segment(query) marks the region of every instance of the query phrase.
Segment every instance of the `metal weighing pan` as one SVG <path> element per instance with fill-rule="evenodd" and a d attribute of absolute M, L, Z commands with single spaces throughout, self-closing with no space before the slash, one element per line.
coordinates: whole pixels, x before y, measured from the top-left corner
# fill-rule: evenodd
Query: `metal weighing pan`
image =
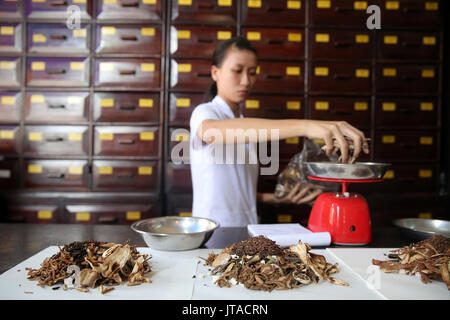
<path fill-rule="evenodd" d="M 411 218 L 406 218 L 402 219 L 397 219 L 392 222 L 397 227 L 409 238 L 416 240 L 423 240 L 435 235 L 439 234 L 444 236 L 450 239 L 450 221 L 446 220 L 427 219 Z"/>
<path fill-rule="evenodd" d="M 305 162 L 306 169 L 312 176 L 316 176 L 321 178 L 336 179 L 362 180 L 375 179 L 381 179 L 390 165 L 389 163 L 361 162 L 357 162 L 353 164 L 348 164 L 324 162 Z"/>

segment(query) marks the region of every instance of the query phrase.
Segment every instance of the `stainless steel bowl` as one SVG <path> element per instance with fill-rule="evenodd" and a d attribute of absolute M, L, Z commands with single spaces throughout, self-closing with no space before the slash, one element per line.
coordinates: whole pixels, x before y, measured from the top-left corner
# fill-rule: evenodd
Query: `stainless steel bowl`
<path fill-rule="evenodd" d="M 306 169 L 310 175 L 323 178 L 336 179 L 364 180 L 369 179 L 381 179 L 390 165 L 389 163 L 361 162 L 357 162 L 353 164 L 332 163 L 326 162 L 305 162 Z"/>
<path fill-rule="evenodd" d="M 409 218 L 402 219 L 397 219 L 392 222 L 397 227 L 409 238 L 416 240 L 423 240 L 432 236 L 439 234 L 444 236 L 450 238 L 450 221 L 444 220 L 429 219 Z"/>
<path fill-rule="evenodd" d="M 151 218 L 138 221 L 131 225 L 131 229 L 141 234 L 148 247 L 159 250 L 170 251 L 178 251 L 195 249 L 200 247 L 209 240 L 215 229 L 219 228 L 219 223 L 209 219 L 196 217 L 164 216 L 166 217 Z"/>

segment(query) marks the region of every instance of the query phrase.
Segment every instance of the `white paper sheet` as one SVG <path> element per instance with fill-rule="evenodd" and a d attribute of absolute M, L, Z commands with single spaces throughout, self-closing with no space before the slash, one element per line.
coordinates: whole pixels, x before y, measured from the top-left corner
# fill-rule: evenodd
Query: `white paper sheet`
<path fill-rule="evenodd" d="M 251 236 L 257 236 L 262 235 L 274 241 L 281 246 L 288 246 L 297 244 L 299 240 L 309 244 L 313 247 L 316 246 L 329 246 L 331 242 L 331 235 L 327 232 L 313 232 L 299 224 L 293 223 L 289 223 L 285 224 L 256 224 L 248 225 L 248 231 Z"/>

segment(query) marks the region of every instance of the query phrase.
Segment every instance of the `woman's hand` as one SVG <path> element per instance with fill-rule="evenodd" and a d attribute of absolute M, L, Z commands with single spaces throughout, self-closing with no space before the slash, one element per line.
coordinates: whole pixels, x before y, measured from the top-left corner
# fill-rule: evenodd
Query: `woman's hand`
<path fill-rule="evenodd" d="M 305 187 L 304 189 L 300 190 L 302 184 L 299 182 L 289 193 L 289 194 L 282 198 L 277 198 L 273 193 L 267 193 L 259 194 L 259 200 L 263 202 L 275 204 L 298 204 L 296 205 L 307 203 L 315 199 L 315 198 L 323 191 L 319 189 L 315 190 L 310 186 Z"/>
<path fill-rule="evenodd" d="M 314 139 L 314 138 L 323 139 L 326 145 L 326 153 L 329 157 L 334 147 L 333 144 L 333 139 L 336 139 L 340 147 L 343 163 L 347 163 L 349 154 L 348 142 L 346 141 L 345 137 L 349 137 L 354 142 L 354 157 L 356 158 L 359 156 L 361 149 L 367 154 L 369 153 L 369 147 L 363 132 L 352 126 L 348 123 L 344 121 L 329 121 L 307 120 L 302 120 L 302 136 Z"/>

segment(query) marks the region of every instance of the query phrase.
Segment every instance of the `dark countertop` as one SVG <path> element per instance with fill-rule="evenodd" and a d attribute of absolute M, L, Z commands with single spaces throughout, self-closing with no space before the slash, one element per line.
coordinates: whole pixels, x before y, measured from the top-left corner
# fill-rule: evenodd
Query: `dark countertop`
<path fill-rule="evenodd" d="M 6 224 L 4 223 L 0 225 L 0 274 L 11 268 L 35 254 L 50 246 L 58 245 L 62 246 L 70 243 L 74 241 L 91 240 L 120 243 L 125 243 L 128 239 L 131 244 L 140 247 L 145 247 L 146 245 L 141 236 L 132 231 L 128 225 L 90 225 L 68 224 Z M 386 248 L 394 248 L 407 245 L 412 242 L 407 238 L 404 237 L 400 231 L 393 227 L 384 227 L 382 228 L 373 228 L 372 233 L 372 243 L 363 247 Z M 205 248 L 223 248 L 232 244 L 248 238 L 247 228 L 220 228 L 214 232 L 210 240 L 206 243 Z M 343 247 L 341 246 L 331 245 L 331 247 Z"/>

